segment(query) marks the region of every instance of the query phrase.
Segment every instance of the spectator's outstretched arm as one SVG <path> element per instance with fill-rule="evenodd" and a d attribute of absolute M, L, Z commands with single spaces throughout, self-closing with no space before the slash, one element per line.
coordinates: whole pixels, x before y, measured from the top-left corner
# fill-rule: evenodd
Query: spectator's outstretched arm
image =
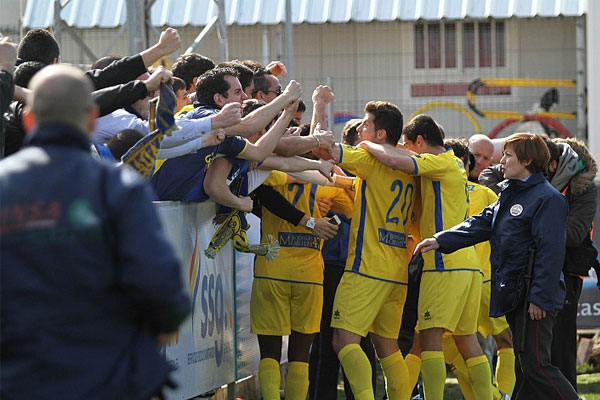
<path fill-rule="evenodd" d="M 278 155 L 286 157 L 303 154 L 311 150 L 320 148 L 329 150 L 335 141 L 334 134 L 330 131 L 319 131 L 307 136 L 283 136 L 273 152 Z"/>
<path fill-rule="evenodd" d="M 270 186 L 266 185 L 260 185 L 253 193 L 260 202 L 261 205 L 280 218 L 285 220 L 296 226 L 301 226 L 305 227 L 310 217 L 295 207 L 277 191 Z M 312 232 L 316 236 L 322 238 L 332 238 L 337 232 L 338 227 L 328 222 L 328 218 L 315 219 L 315 227 Z"/>
<path fill-rule="evenodd" d="M 280 110 L 299 99 L 302 94 L 300 84 L 292 79 L 282 94 L 268 104 L 257 109 L 242 119 L 241 123 L 226 129 L 226 134 L 232 136 L 239 135 L 245 137 L 251 136 L 260 131 L 270 122 L 276 117 Z"/>
<path fill-rule="evenodd" d="M 118 109 L 132 104 L 138 100 L 143 99 L 150 93 L 160 88 L 160 84 L 170 81 L 172 77 L 172 73 L 161 66 L 154 71 L 150 77 L 143 81 L 134 80 L 126 84 L 117 85 L 98 90 L 93 92 L 93 97 L 100 109 L 100 116 L 104 116 Z"/>
<path fill-rule="evenodd" d="M 264 161 L 260 167 L 262 169 L 277 170 L 285 172 L 297 172 L 311 170 L 315 170 L 325 177 L 331 182 L 334 180 L 332 178 L 333 162 L 321 160 L 312 160 L 302 157 L 297 156 L 291 157 L 283 157 L 275 155 L 269 155 Z"/>
<path fill-rule="evenodd" d="M 161 33 L 158 43 L 140 53 L 146 68 L 152 65 L 163 57 L 167 56 L 180 48 L 181 44 L 181 39 L 177 30 L 169 27 L 162 32 Z"/>
<path fill-rule="evenodd" d="M 170 136 L 165 137 L 161 146 L 161 150 L 174 148 L 195 140 L 198 146 L 187 152 L 198 150 L 199 148 L 218 144 L 223 140 L 222 138 L 225 134 L 222 128 L 231 126 L 241 121 L 241 110 L 239 104 L 227 104 L 218 114 L 199 119 L 176 119 L 176 124 L 180 129 L 172 132 Z M 213 131 L 216 141 L 212 139 L 205 140 L 205 136 Z M 204 143 L 200 146 L 199 138 L 203 138 Z M 185 153 L 179 155 L 187 154 Z"/>
<path fill-rule="evenodd" d="M 282 114 L 271 128 L 254 144 L 248 142 L 245 150 L 237 156 L 240 158 L 255 161 L 262 161 L 271 154 L 282 136 L 294 115 L 298 105 L 298 101 L 295 101 L 287 106 Z M 263 108 L 262 106 L 259 110 Z"/>
<path fill-rule="evenodd" d="M 205 147 L 215 146 L 221 143 L 225 139 L 225 135 L 215 130 L 200 137 L 170 148 L 163 148 L 162 146 L 156 159 L 167 159 L 182 156 L 196 151 Z"/>
<path fill-rule="evenodd" d="M 142 81 L 135 80 L 126 84 L 122 84 L 108 87 L 94 91 L 91 95 L 99 108 L 99 117 L 107 115 L 116 110 L 129 105 L 147 96 L 148 92 L 146 87 Z"/>
<path fill-rule="evenodd" d="M 137 55 L 125 57 L 110 64 L 103 69 L 98 69 L 86 71 L 85 75 L 89 77 L 92 81 L 96 90 L 120 84 L 124 84 L 134 80 L 147 71 L 142 58 L 139 54 Z"/>
<path fill-rule="evenodd" d="M 239 197 L 232 193 L 227 183 L 227 179 L 232 167 L 232 163 L 225 157 L 220 157 L 215 159 L 208 169 L 203 183 L 205 192 L 210 196 L 212 200 L 224 206 L 234 208 L 246 212 L 251 212 L 253 207 L 253 200 L 248 196 Z"/>
<path fill-rule="evenodd" d="M 85 73 L 93 82 L 96 89 L 100 89 L 110 86 L 127 83 L 135 79 L 142 74 L 147 72 L 147 68 L 163 57 L 173 52 L 179 48 L 181 44 L 181 40 L 177 31 L 171 27 L 162 32 L 158 43 L 136 55 L 123 58 L 112 63 L 101 70 L 90 70 Z"/>
<path fill-rule="evenodd" d="M 313 133 L 319 124 L 321 130 L 326 130 L 327 126 L 327 122 L 325 117 L 326 111 L 326 106 L 334 100 L 334 95 L 330 87 L 323 85 L 319 85 L 313 92 L 312 96 L 313 106 L 313 112 L 311 122 L 311 127 L 310 132 Z"/>

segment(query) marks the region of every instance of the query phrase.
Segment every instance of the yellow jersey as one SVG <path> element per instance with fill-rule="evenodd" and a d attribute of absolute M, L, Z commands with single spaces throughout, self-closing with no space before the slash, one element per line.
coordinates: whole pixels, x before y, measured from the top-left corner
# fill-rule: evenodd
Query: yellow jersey
<path fill-rule="evenodd" d="M 420 234 L 422 238 L 430 238 L 436 233 L 450 228 L 465 220 L 468 216 L 468 208 L 467 175 L 462 161 L 455 156 L 452 149 L 436 155 L 427 153 L 412 156 L 415 167 L 414 175 L 421 176 L 421 192 L 422 212 L 420 220 Z M 473 270 L 479 270 L 480 263 L 472 247 L 468 247 L 449 254 L 443 254 L 437 251 L 423 253 L 424 265 L 424 271 Z"/>
<path fill-rule="evenodd" d="M 255 266 L 254 273 L 255 277 L 294 282 L 323 284 L 323 269 L 324 265 L 321 250 L 323 240 L 315 236 L 306 227 L 296 226 L 276 216 L 263 207 L 261 222 L 261 242 L 265 242 L 268 234 L 279 241 L 280 249 L 278 257 L 272 261 L 266 261 L 264 257 L 255 257 Z M 321 198 L 331 199 L 336 205 L 336 209 L 349 216 L 352 214 L 353 205 L 352 201 L 344 189 L 307 183 L 287 183 L 287 174 L 274 170 L 264 183 L 271 186 L 285 197 L 293 205 L 306 214 L 315 218 L 322 218 L 316 201 Z"/>
<path fill-rule="evenodd" d="M 469 216 L 477 215 L 486 207 L 496 202 L 497 200 L 497 195 L 490 189 L 477 183 L 469 182 L 468 184 L 469 198 Z M 491 279 L 491 273 L 490 254 L 491 250 L 489 241 L 485 241 L 475 245 L 476 254 L 481 264 L 481 270 L 483 273 L 483 282 L 487 281 Z"/>
<path fill-rule="evenodd" d="M 397 283 L 406 284 L 408 276 L 408 256 L 406 248 L 408 229 L 412 221 L 415 198 L 415 179 L 407 174 L 385 166 L 363 149 L 345 145 L 340 145 L 339 165 L 357 176 L 356 185 L 355 204 L 350 231 L 349 250 L 345 270 L 371 278 Z"/>

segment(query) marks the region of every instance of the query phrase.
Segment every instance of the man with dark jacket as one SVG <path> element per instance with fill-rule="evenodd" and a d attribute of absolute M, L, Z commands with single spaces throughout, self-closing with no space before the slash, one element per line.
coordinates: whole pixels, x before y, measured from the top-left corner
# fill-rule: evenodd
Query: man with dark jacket
<path fill-rule="evenodd" d="M 597 206 L 597 189 L 594 181 L 597 171 L 597 166 L 595 160 L 582 141 L 572 138 L 566 139 L 553 139 L 559 150 L 559 158 L 551 164 L 548 178 L 554 187 L 565 195 L 569 208 L 569 213 L 566 226 L 566 249 L 563 270 L 566 288 L 566 296 L 562 311 L 557 315 L 556 324 L 553 331 L 553 337 L 551 357 L 553 364 L 557 366 L 573 386 L 577 388 L 576 358 L 577 352 L 577 312 L 579 298 L 581 294 L 583 278 L 588 272 L 593 263 L 596 253 L 590 240 L 590 233 Z"/>
<path fill-rule="evenodd" d="M 0 247 L 2 258 L 0 273 L 0 350 L 2 354 L 2 367 L 0 371 L 0 397 L 7 399 L 25 398 L 98 399 L 147 399 L 161 388 L 173 367 L 158 352 L 159 343 L 164 344 L 190 311 L 189 299 L 183 292 L 179 264 L 162 230 L 151 202 L 150 188 L 131 170 L 112 166 L 93 159 L 89 152 L 90 136 L 98 112 L 91 98 L 92 84 L 81 72 L 70 66 L 48 66 L 31 81 L 32 94 L 29 100 L 36 126 L 28 137 L 28 146 L 0 162 Z"/>

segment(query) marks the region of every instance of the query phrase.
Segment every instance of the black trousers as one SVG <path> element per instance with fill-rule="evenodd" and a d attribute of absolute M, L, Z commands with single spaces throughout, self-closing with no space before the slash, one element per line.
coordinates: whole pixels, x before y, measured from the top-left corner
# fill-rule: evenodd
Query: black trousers
<path fill-rule="evenodd" d="M 547 400 L 551 399 L 568 400 L 578 400 L 578 395 L 573 387 L 557 367 L 551 364 L 550 357 L 552 338 L 552 331 L 555 323 L 556 313 L 547 313 L 546 317 L 539 321 L 531 320 L 522 305 L 517 310 L 506 315 L 508 323 L 511 329 L 515 346 L 515 370 L 517 381 L 512 398 L 514 400 Z M 524 353 L 518 350 L 523 339 L 526 344 Z M 527 314 L 525 319 L 523 319 L 524 314 Z M 523 325 L 525 325 L 525 331 L 523 331 Z"/>
<path fill-rule="evenodd" d="M 581 293 L 583 281 L 579 277 L 565 274 L 566 294 L 565 302 L 562 310 L 558 313 L 553 331 L 553 336 L 551 352 L 551 358 L 552 364 L 559 368 L 562 373 L 575 389 L 577 389 L 577 376 L 576 367 L 577 345 L 577 315 L 578 303 Z"/>
<path fill-rule="evenodd" d="M 336 290 L 342 277 L 344 268 L 336 265 L 325 264 L 324 273 L 323 296 L 323 307 L 320 328 L 320 332 L 316 335 L 311 348 L 309 364 L 309 399 L 314 400 L 328 400 L 337 398 L 337 387 L 340 365 L 339 360 L 332 346 L 333 330 L 330 326 L 334 299 Z M 376 357 L 372 342 L 368 335 L 361 340 L 360 346 L 370 361 L 372 369 L 372 380 L 374 393 L 376 384 Z M 354 399 L 348 382 L 344 375 L 344 384 L 346 399 Z"/>

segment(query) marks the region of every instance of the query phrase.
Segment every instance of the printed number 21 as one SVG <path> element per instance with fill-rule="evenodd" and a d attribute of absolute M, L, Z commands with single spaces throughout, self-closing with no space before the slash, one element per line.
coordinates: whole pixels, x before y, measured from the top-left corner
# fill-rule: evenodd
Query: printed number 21
<path fill-rule="evenodd" d="M 299 200 L 303 193 L 304 189 L 304 185 L 295 183 L 290 183 L 292 184 L 288 184 L 288 191 L 293 191 L 295 187 L 296 189 L 297 187 L 297 191 L 292 202 L 292 206 L 296 206 Z"/>
<path fill-rule="evenodd" d="M 390 215 L 400 200 L 402 196 L 404 197 L 400 212 L 401 215 L 404 214 L 403 224 L 406 224 L 412 205 L 412 203 L 414 188 L 412 184 L 408 184 L 405 189 L 401 180 L 394 180 L 390 188 L 392 192 L 398 191 L 390 206 L 386 215 L 386 223 L 393 223 L 397 225 L 400 220 L 398 217 L 391 217 Z M 407 199 L 409 203 L 407 207 Z"/>

